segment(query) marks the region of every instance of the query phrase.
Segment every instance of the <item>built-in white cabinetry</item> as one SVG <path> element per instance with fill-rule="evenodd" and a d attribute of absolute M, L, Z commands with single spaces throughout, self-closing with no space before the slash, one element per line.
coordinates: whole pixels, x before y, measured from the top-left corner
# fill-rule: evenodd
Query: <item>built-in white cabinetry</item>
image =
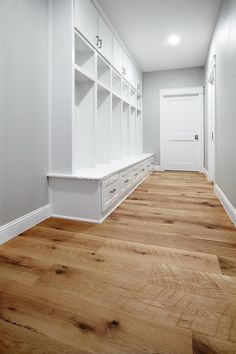
<path fill-rule="evenodd" d="M 122 76 L 124 71 L 123 64 L 123 50 L 117 39 L 113 36 L 113 52 L 112 63 L 114 68 L 115 68 Z"/>
<path fill-rule="evenodd" d="M 131 83 L 131 69 L 132 63 L 129 57 L 126 53 L 127 52 L 123 52 L 123 71 L 122 73 L 125 79 L 130 83 Z"/>
<path fill-rule="evenodd" d="M 55 217 L 64 217 L 72 219 L 77 219 L 94 222 L 101 222 L 145 179 L 150 175 L 154 168 L 153 156 L 150 154 L 128 160 L 124 163 L 120 162 L 116 162 L 108 166 L 98 169 L 96 175 L 87 170 L 85 179 L 83 176 L 60 176 L 50 175 L 49 184 L 51 193 L 52 207 L 52 212 Z"/>
<path fill-rule="evenodd" d="M 142 73 L 138 72 L 137 73 L 137 90 L 138 92 L 142 92 Z"/>
<path fill-rule="evenodd" d="M 117 204 L 151 172 L 150 166 L 153 166 L 152 155 L 143 154 L 142 143 L 142 95 L 138 86 L 140 77 L 132 61 L 112 33 L 109 27 L 90 0 L 51 0 L 51 35 L 53 44 L 51 50 L 51 139 L 50 143 L 51 151 L 49 181 L 52 202 L 53 214 L 59 216 L 96 221 L 100 221 L 114 209 Z"/>
<path fill-rule="evenodd" d="M 120 44 L 102 16 L 96 8 L 91 0 L 75 0 L 75 5 L 74 26 L 91 44 L 97 51 L 101 53 L 108 62 L 136 89 L 141 90 L 137 88 L 140 75 L 130 57 Z M 138 87 L 141 87 L 140 83 Z"/>
<path fill-rule="evenodd" d="M 74 24 L 75 26 L 92 45 L 97 45 L 99 44 L 96 36 L 98 36 L 98 13 L 91 0 L 75 0 L 74 5 Z"/>
<path fill-rule="evenodd" d="M 113 35 L 110 29 L 106 23 L 101 16 L 101 15 L 98 14 L 98 32 L 97 30 L 98 36 L 98 50 L 111 64 L 112 60 L 112 49 L 113 39 Z"/>

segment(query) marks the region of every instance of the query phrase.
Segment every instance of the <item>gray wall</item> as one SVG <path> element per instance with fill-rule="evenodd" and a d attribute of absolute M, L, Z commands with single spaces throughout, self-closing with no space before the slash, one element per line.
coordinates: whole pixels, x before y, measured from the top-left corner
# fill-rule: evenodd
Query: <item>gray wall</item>
<path fill-rule="evenodd" d="M 236 0 L 225 0 L 223 2 L 213 37 L 205 70 L 207 74 L 213 55 L 216 54 L 216 169 L 215 174 L 216 182 L 234 206 L 236 208 Z"/>
<path fill-rule="evenodd" d="M 48 191 L 46 174 L 48 169 L 48 50 L 48 0 L 1 0 L 0 5 L 0 85 L 0 162 L 0 225 L 7 223 L 48 203 Z"/>
<path fill-rule="evenodd" d="M 171 88 L 193 86 L 203 86 L 204 82 L 204 68 L 191 68 L 187 69 L 183 69 L 162 71 L 143 73 L 143 117 L 144 123 L 143 130 L 144 152 L 155 152 L 155 164 L 160 166 L 160 115 L 159 94 L 159 90 L 163 88 Z"/>

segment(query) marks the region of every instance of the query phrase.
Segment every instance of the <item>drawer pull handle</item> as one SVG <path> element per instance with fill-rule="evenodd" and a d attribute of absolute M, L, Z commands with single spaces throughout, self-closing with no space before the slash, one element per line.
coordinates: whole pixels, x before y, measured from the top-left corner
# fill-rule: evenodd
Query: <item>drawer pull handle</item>
<path fill-rule="evenodd" d="M 116 189 L 114 189 L 109 192 L 112 194 L 117 191 L 116 190 Z"/>
<path fill-rule="evenodd" d="M 133 176 L 137 176 L 139 174 L 137 173 Z"/>
<path fill-rule="evenodd" d="M 145 168 L 143 168 L 142 171 L 145 171 Z"/>
<path fill-rule="evenodd" d="M 124 183 L 128 183 L 129 181 L 129 179 L 128 179 L 124 181 Z"/>

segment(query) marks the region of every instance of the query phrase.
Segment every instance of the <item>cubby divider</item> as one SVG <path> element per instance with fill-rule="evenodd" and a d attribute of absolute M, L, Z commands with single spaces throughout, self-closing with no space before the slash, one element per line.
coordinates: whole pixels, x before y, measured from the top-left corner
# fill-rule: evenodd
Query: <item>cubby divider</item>
<path fill-rule="evenodd" d="M 123 122 L 122 123 L 122 141 L 123 153 L 123 157 L 126 158 L 129 156 L 130 156 L 130 123 L 130 107 L 128 103 L 127 102 L 123 102 L 123 113 L 122 118 Z"/>
<path fill-rule="evenodd" d="M 113 69 L 112 72 L 112 90 L 114 94 L 121 98 L 122 79 L 121 78 Z"/>
<path fill-rule="evenodd" d="M 101 84 L 109 89 L 111 89 L 111 68 L 107 62 L 99 55 L 97 55 L 97 82 Z"/>
<path fill-rule="evenodd" d="M 96 163 L 110 163 L 112 158 L 111 151 L 111 103 L 112 105 L 111 98 L 111 92 L 104 90 L 102 91 L 98 91 L 97 98 L 97 111 L 96 134 Z"/>
<path fill-rule="evenodd" d="M 132 106 L 131 105 L 130 114 L 130 122 L 129 127 L 130 135 L 129 133 L 130 143 L 130 155 L 133 156 L 135 155 L 136 149 L 136 109 Z"/>
<path fill-rule="evenodd" d="M 112 159 L 116 160 L 118 159 L 122 159 L 122 100 L 117 97 L 118 96 L 112 95 Z"/>

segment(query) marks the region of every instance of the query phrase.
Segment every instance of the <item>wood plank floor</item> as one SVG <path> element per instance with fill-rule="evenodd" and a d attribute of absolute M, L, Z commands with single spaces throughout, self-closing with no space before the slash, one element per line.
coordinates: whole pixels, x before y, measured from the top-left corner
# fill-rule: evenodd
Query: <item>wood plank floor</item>
<path fill-rule="evenodd" d="M 212 188 L 203 175 L 198 173 L 165 172 L 154 173 L 101 225 L 50 218 L 0 247 L 0 354 L 58 354 L 62 353 L 77 354 L 173 354 L 236 353 L 236 231 L 215 195 Z"/>

